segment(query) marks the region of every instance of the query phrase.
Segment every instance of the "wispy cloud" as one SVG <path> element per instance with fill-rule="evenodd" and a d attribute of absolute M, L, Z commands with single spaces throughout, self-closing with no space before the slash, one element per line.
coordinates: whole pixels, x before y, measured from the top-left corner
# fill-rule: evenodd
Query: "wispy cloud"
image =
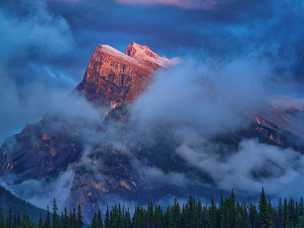
<path fill-rule="evenodd" d="M 193 9 L 210 9 L 214 7 L 216 5 L 217 1 L 215 0 L 116 0 L 116 1 L 124 4 L 139 5 L 137 4 L 146 5 L 163 5 L 172 6 L 180 8 Z"/>

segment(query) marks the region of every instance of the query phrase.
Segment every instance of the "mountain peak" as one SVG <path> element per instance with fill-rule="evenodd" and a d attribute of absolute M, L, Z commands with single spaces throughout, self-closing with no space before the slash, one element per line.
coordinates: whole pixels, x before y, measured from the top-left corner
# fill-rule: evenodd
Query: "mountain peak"
<path fill-rule="evenodd" d="M 124 55 L 124 53 L 123 53 L 111 46 L 106 44 L 102 44 L 97 47 L 106 52 L 107 52 L 115 54 Z"/>
<path fill-rule="evenodd" d="M 99 45 L 94 52 L 89 62 L 84 78 L 77 88 L 77 90 L 82 92 L 90 101 L 94 101 L 94 103 L 100 103 L 103 105 L 111 104 L 113 106 L 127 102 L 132 102 L 140 95 L 150 82 L 154 72 L 159 68 L 168 66 L 174 62 L 153 52 L 149 47 L 135 43 L 131 43 L 124 53 L 106 44 Z"/>
<path fill-rule="evenodd" d="M 159 55 L 152 51 L 149 46 L 145 45 L 142 45 L 135 42 L 133 42 L 129 44 L 125 51 L 125 53 L 129 56 L 134 57 L 138 55 L 139 53 L 143 53 L 151 57 L 155 58 L 159 57 Z"/>
<path fill-rule="evenodd" d="M 118 61 L 122 61 L 127 63 L 131 63 L 137 65 L 142 65 L 142 67 L 144 67 L 139 61 L 131 56 L 129 56 L 115 48 L 109 45 L 105 44 L 102 44 L 98 46 L 93 54 L 93 56 L 95 55 L 99 57 L 103 57 L 107 56 L 114 59 Z"/>
<path fill-rule="evenodd" d="M 149 46 L 143 45 L 133 42 L 129 44 L 125 51 L 126 55 L 127 55 L 136 59 L 140 62 L 147 64 L 155 69 L 159 68 L 160 67 L 165 67 L 176 64 L 176 60 L 172 59 L 167 59 L 169 58 L 159 56 L 158 54 L 151 50 Z"/>

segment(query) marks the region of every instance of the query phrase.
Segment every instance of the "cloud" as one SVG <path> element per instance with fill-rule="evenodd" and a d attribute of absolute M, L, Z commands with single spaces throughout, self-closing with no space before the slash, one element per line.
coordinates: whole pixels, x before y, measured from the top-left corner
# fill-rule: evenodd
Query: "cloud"
<path fill-rule="evenodd" d="M 52 13 L 49 9 L 45 1 L 29 2 L 25 4 L 20 4 L 11 9 L 9 4 L 5 7 L 0 7 L 0 26 L 1 30 L 0 45 L 1 50 L 0 57 L 0 81 L 4 78 L 9 78 L 18 87 L 35 82 L 39 82 L 53 86 L 70 87 L 75 85 L 75 76 L 73 76 L 73 68 L 68 61 L 71 60 L 71 53 L 76 50 L 74 37 L 67 21 L 62 16 Z"/>
<path fill-rule="evenodd" d="M 258 193 L 263 185 L 272 195 L 283 196 L 282 190 L 288 187 L 291 191 L 284 191 L 285 196 L 294 194 L 300 196 L 300 190 L 295 188 L 295 183 L 300 181 L 303 172 L 304 164 L 300 153 L 290 149 L 285 149 L 261 143 L 254 139 L 242 141 L 235 147 L 227 143 L 216 143 L 209 139 L 219 135 L 229 135 L 233 132 L 248 127 L 254 120 L 256 114 L 268 107 L 275 96 L 286 91 L 282 91 L 280 85 L 276 85 L 274 71 L 270 62 L 259 60 L 255 57 L 245 57 L 222 62 L 204 61 L 206 62 L 185 61 L 175 68 L 159 71 L 151 85 L 133 105 L 131 115 L 134 125 L 146 133 L 150 134 L 149 139 L 154 137 L 153 130 L 162 129 L 156 132 L 167 137 L 167 132 L 173 131 L 175 139 L 179 145 L 176 150 L 176 154 L 192 167 L 210 175 L 216 186 L 212 187 L 228 191 L 232 189 L 253 194 Z M 150 178 L 156 177 L 169 183 L 168 179 L 175 181 L 177 185 L 190 183 L 187 174 L 169 173 L 164 174 L 160 168 L 151 167 L 151 169 L 145 168 Z M 304 116 L 299 116 L 297 121 L 302 121 Z M 293 100 L 299 104 L 301 100 Z"/>
<path fill-rule="evenodd" d="M 58 206 L 61 211 L 68 205 L 70 197 L 70 193 L 72 186 L 74 175 L 73 169 L 69 169 L 62 173 L 55 179 L 51 181 L 27 180 L 21 183 L 15 184 L 10 182 L 15 178 L 11 176 L 3 179 L 2 178 L 1 182 L 4 186 L 18 196 L 26 200 L 36 206 L 40 208 L 45 209 L 48 207 L 52 207 L 54 198 L 56 201 Z"/>
<path fill-rule="evenodd" d="M 26 124 L 37 120 L 44 114 L 48 112 L 53 113 L 64 109 L 61 104 L 71 104 L 67 99 L 77 101 L 75 108 L 81 101 L 72 96 L 66 98 L 67 90 L 75 86 L 75 80 L 71 75 L 71 71 L 64 69 L 60 62 L 70 65 L 66 61 L 62 61 L 62 58 L 67 58 L 75 47 L 75 41 L 68 23 L 63 17 L 56 15 L 49 11 L 46 2 L 41 1 L 33 3 L 21 4 L 17 8 L 15 13 L 4 7 L 0 9 L 0 26 L 1 30 L 0 43 L 1 52 L 0 55 L 0 85 L 1 91 L 0 104 L 1 108 L 0 115 L 1 120 L 0 143 L 6 137 L 13 134 L 20 129 Z"/>
<path fill-rule="evenodd" d="M 134 5 L 138 4 L 147 5 L 164 5 L 177 7 L 187 9 L 210 9 L 214 7 L 216 5 L 217 1 L 215 0 L 115 0 L 118 2 L 125 4 L 129 4 Z"/>
<path fill-rule="evenodd" d="M 209 173 L 214 179 L 218 187 L 228 191 L 232 189 L 253 194 L 259 192 L 262 186 L 271 194 L 278 196 L 289 196 L 300 197 L 303 189 L 297 187 L 302 182 L 302 178 L 304 165 L 302 156 L 297 152 L 290 149 L 283 149 L 273 146 L 260 143 L 255 140 L 245 140 L 240 143 L 239 150 L 234 152 L 231 156 L 224 158 L 219 154 L 214 151 L 214 147 L 203 147 L 200 141 L 186 141 L 177 149 L 177 153 L 182 157 L 190 164 Z"/>
<path fill-rule="evenodd" d="M 187 184 L 192 182 L 186 177 L 186 175 L 182 173 L 172 172 L 165 173 L 161 168 L 155 167 L 136 167 L 142 171 L 139 172 L 143 173 L 144 178 L 151 184 L 155 186 L 158 184 L 163 185 L 170 185 L 182 188 L 183 187 L 187 186 Z"/>
<path fill-rule="evenodd" d="M 193 129 L 198 129 L 203 135 L 208 136 L 232 131 L 248 125 L 255 113 L 263 107 L 267 101 L 267 83 L 272 75 L 270 67 L 265 63 L 248 58 L 229 61 L 224 63 L 200 62 L 185 62 L 172 69 L 161 71 L 157 74 L 152 84 L 136 102 L 132 108 L 132 115 L 133 121 L 147 129 L 153 128 L 162 124 L 181 128 L 186 127 Z M 256 68 L 257 64 L 261 67 Z"/>
<path fill-rule="evenodd" d="M 15 59 L 22 59 L 28 56 L 32 58 L 39 58 L 40 61 L 43 58 L 51 58 L 63 55 L 67 53 L 73 48 L 74 42 L 69 26 L 65 20 L 62 17 L 53 15 L 47 10 L 46 5 L 43 1 L 39 3 L 30 5 L 29 4 L 27 16 L 19 18 L 2 9 L 0 11 L 0 25 L 2 34 L 0 38 L 1 51 L 0 58 L 2 66 L 7 61 Z"/>
<path fill-rule="evenodd" d="M 47 114 L 50 115 L 58 115 L 68 120 L 74 120 L 78 118 L 90 121 L 98 121 L 102 112 L 101 110 L 97 111 L 92 105 L 85 100 L 85 98 L 81 97 L 75 93 L 67 92 L 66 89 L 49 87 L 40 83 L 32 83 L 23 88 L 17 87 L 13 81 L 6 77 L 0 77 L 0 90 L 2 91 L 0 99 L 1 108 L 0 115 L 1 122 L 0 137 L 0 143 L 7 137 L 16 133 L 26 125 L 37 121 Z M 79 110 L 83 110 L 80 113 Z"/>

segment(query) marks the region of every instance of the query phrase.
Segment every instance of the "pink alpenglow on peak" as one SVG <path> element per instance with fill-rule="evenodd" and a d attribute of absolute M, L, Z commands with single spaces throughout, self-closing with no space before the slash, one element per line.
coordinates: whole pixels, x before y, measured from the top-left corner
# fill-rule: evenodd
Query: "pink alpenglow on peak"
<path fill-rule="evenodd" d="M 160 56 L 154 52 L 147 46 L 131 43 L 127 48 L 124 53 L 108 45 L 101 45 L 97 47 L 90 60 L 84 77 L 81 83 L 78 85 L 77 90 L 84 94 L 87 99 L 94 102 L 96 104 L 116 106 L 125 103 L 133 102 L 144 90 L 149 84 L 153 76 L 153 73 L 160 68 L 165 68 L 177 63 L 177 59 L 170 59 Z"/>
<path fill-rule="evenodd" d="M 131 43 L 127 48 L 125 52 L 127 53 L 125 54 L 136 59 L 140 62 L 142 62 L 145 64 L 151 65 L 153 68 L 166 67 L 177 64 L 178 62 L 178 58 L 169 59 L 165 57 L 162 57 L 157 54 L 151 50 L 148 46 L 142 45 L 135 43 Z"/>

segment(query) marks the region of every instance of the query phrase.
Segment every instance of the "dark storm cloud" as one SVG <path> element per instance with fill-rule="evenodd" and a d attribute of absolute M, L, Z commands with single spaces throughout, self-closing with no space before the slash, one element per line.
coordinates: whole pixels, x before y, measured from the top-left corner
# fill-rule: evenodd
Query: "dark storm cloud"
<path fill-rule="evenodd" d="M 79 0 L 47 0 L 48 7 L 51 12 L 64 18 L 70 26 L 76 41 L 82 52 L 78 53 L 87 58 L 98 43 L 108 43 L 122 49 L 126 47 L 128 43 L 135 41 L 148 44 L 157 50 L 166 54 L 173 55 L 197 50 L 223 56 L 248 50 L 248 48 L 256 49 L 256 46 L 273 46 L 273 44 L 283 44 L 286 36 L 291 33 L 295 36 L 300 32 L 300 27 L 303 16 L 296 12 L 296 8 L 302 7 L 300 1 L 281 1 L 267 0 L 262 2 L 255 0 L 244 1 L 238 0 L 215 0 L 212 8 L 192 8 L 174 7 L 184 3 L 199 2 L 205 3 L 210 1 L 168 1 L 169 4 L 161 4 L 166 1 L 155 1 L 155 4 L 138 4 L 145 1 L 137 1 L 136 5 L 132 4 L 123 4 L 119 1 L 107 1 L 93 0 L 89 1 Z M 291 30 L 289 33 L 285 34 L 286 29 Z M 133 0 L 126 1 L 132 3 Z"/>
<path fill-rule="evenodd" d="M 135 7 L 123 6 L 116 3 L 111 3 L 101 4 L 96 1 L 92 1 L 89 3 L 81 2 L 66 5 L 62 8 L 60 2 L 53 2 L 50 4 L 52 9 L 57 12 L 64 15 L 70 23 L 73 29 L 79 32 L 78 40 L 83 45 L 90 45 L 91 48 L 101 42 L 109 43 L 116 46 L 121 49 L 126 47 L 129 42 L 134 41 L 146 43 L 158 49 L 164 48 L 168 44 L 172 42 L 177 46 L 184 45 L 195 46 L 199 44 L 199 40 L 194 36 L 190 38 L 187 23 L 186 15 L 182 15 L 182 12 L 171 8 L 155 8 Z M 79 11 L 80 8 L 84 10 Z"/>
<path fill-rule="evenodd" d="M 244 1 L 238 0 L 217 1 L 212 8 L 195 8 L 189 9 L 175 6 L 174 1 L 169 1 L 170 4 L 157 4 L 164 1 L 155 1 L 156 4 L 139 4 L 137 0 L 137 4 L 119 4 L 120 1 L 105 1 L 93 0 L 88 2 L 83 0 L 73 1 L 48 0 L 49 6 L 51 10 L 65 18 L 71 26 L 77 40 L 81 47 L 91 51 L 99 42 L 108 43 L 117 47 L 122 50 L 132 41 L 148 44 L 153 48 L 169 56 L 202 53 L 220 58 L 252 52 L 254 50 L 265 55 L 265 53 L 274 57 L 284 58 L 282 49 L 288 45 L 298 49 L 299 42 L 288 43 L 292 39 L 302 37 L 301 28 L 303 17 L 300 12 L 304 5 L 299 1 L 281 1 L 267 0 L 262 2 L 255 0 Z M 192 1 L 181 1 L 186 3 Z"/>

